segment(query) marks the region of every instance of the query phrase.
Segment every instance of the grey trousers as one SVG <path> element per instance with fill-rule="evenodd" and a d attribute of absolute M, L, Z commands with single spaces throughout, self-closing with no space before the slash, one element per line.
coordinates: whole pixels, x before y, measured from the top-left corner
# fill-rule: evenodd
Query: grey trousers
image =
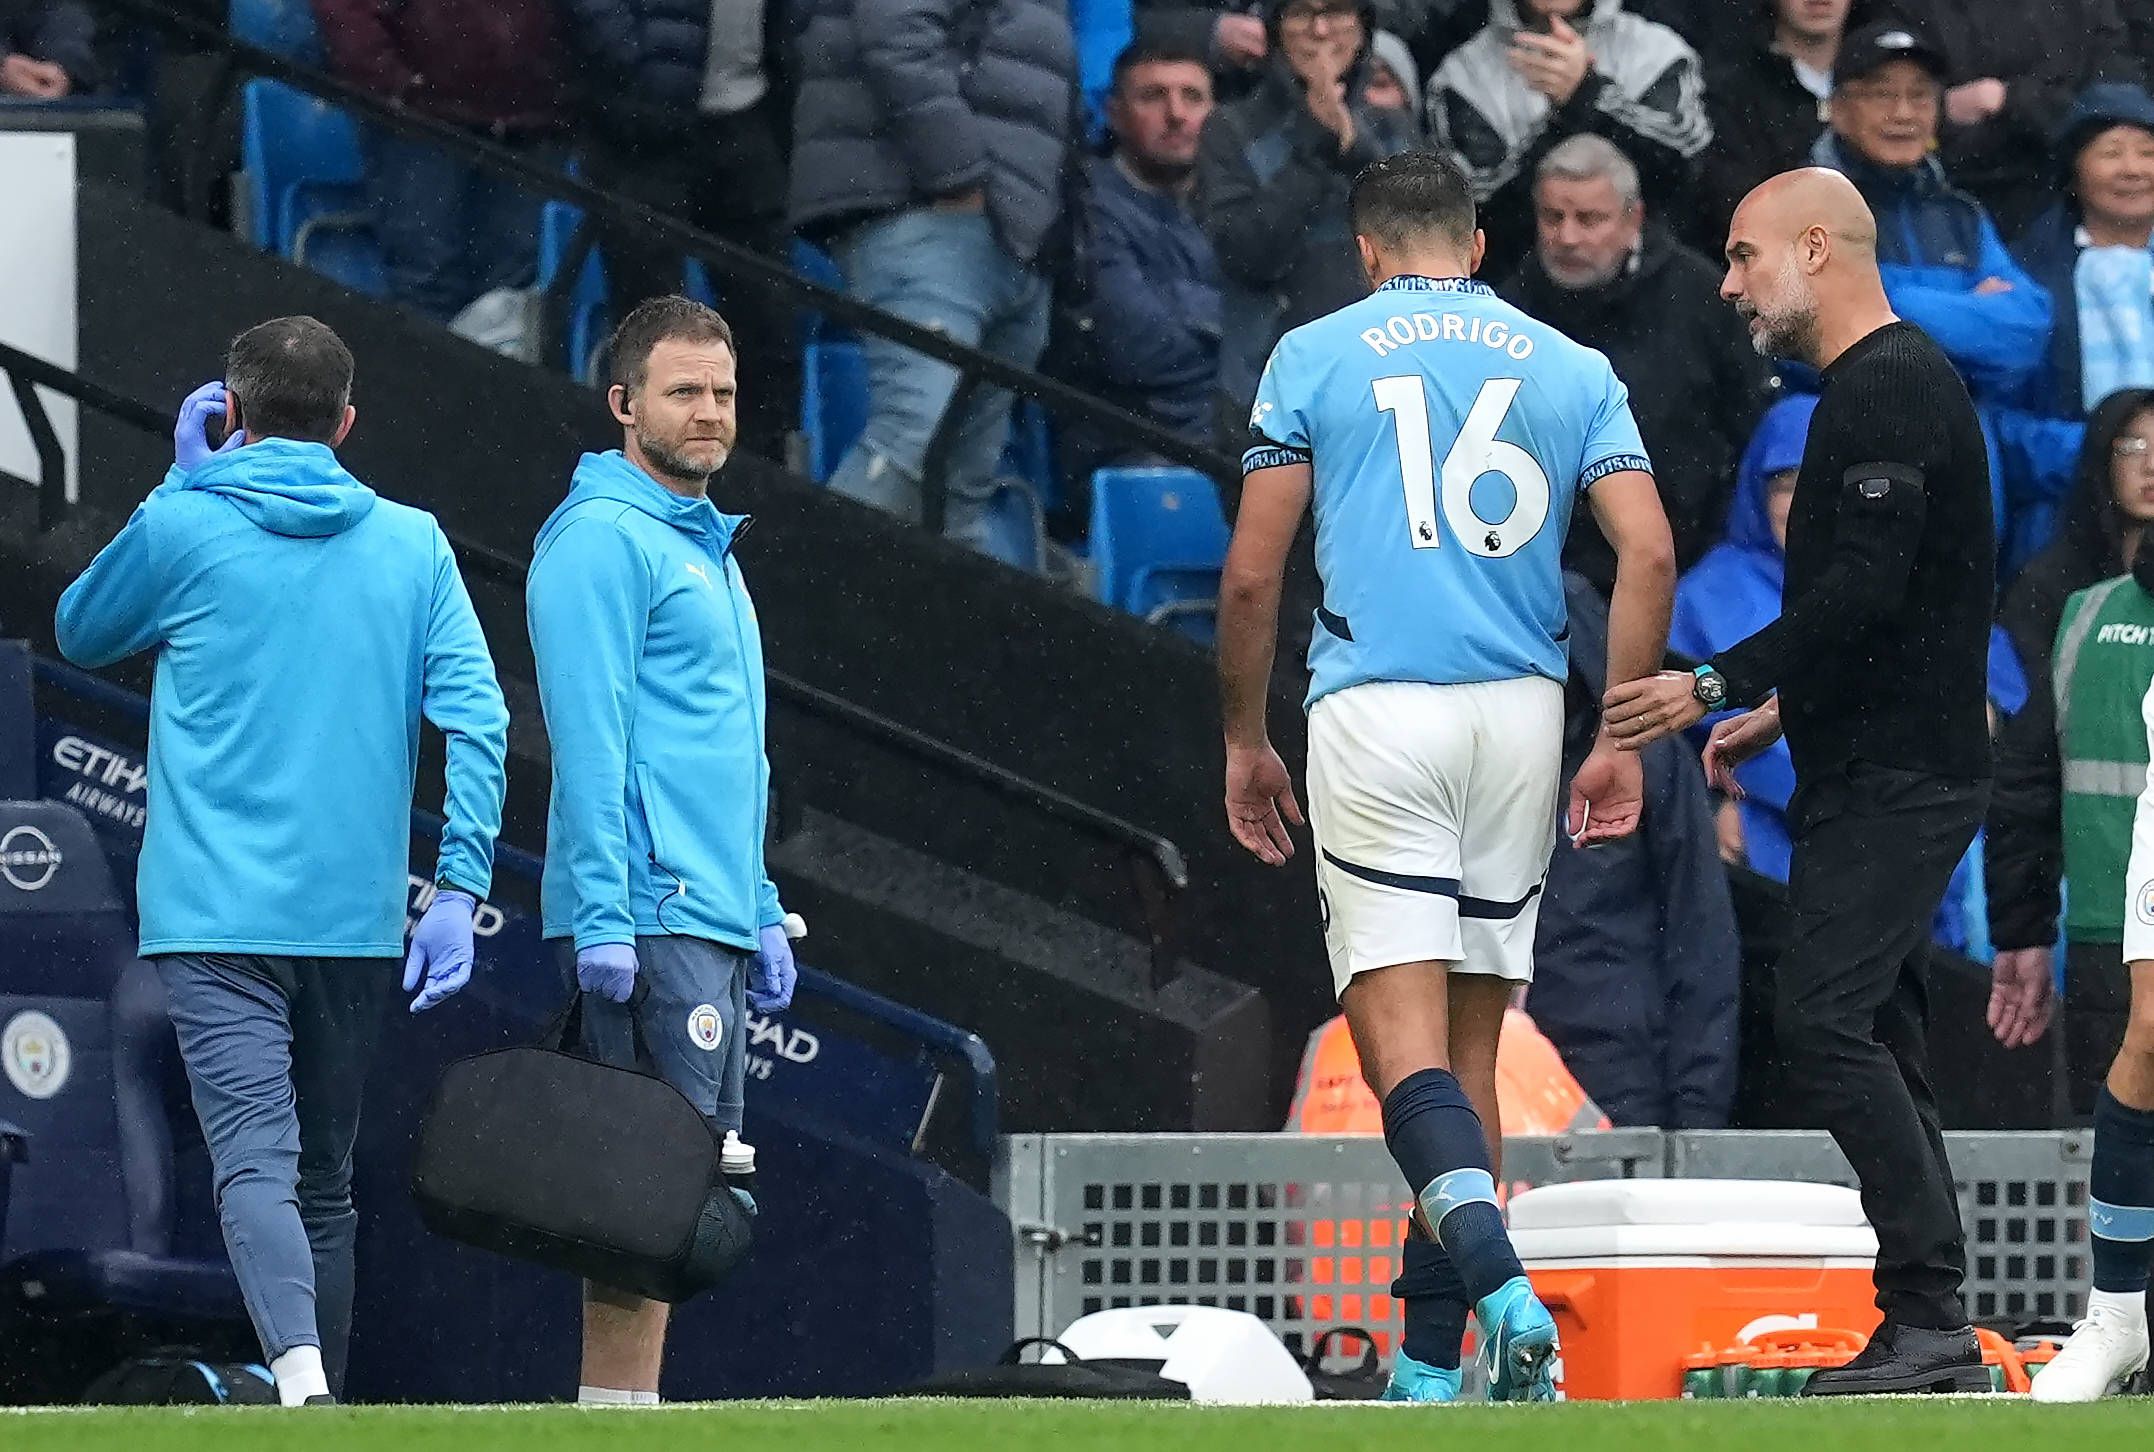
<path fill-rule="evenodd" d="M 638 937 L 635 946 L 639 972 L 650 992 L 633 1016 L 627 1006 L 586 995 L 583 1020 L 584 1047 L 596 1060 L 625 1067 L 636 1067 L 632 1025 L 639 1020 L 657 1073 L 685 1096 L 721 1131 L 742 1129 L 748 1040 L 745 993 L 752 955 L 707 939 L 671 935 Z M 565 940 L 557 945 L 558 960 L 569 990 L 576 990 L 575 952 Z"/>
<path fill-rule="evenodd" d="M 352 1158 L 365 1076 L 401 966 L 396 960 L 291 958 L 252 955 L 176 954 L 156 959 L 213 1166 L 218 1210 L 230 1259 L 267 1360 L 298 1345 L 319 1345 L 332 1392 L 342 1391 L 353 1304 L 356 1215 L 351 1195 Z"/>

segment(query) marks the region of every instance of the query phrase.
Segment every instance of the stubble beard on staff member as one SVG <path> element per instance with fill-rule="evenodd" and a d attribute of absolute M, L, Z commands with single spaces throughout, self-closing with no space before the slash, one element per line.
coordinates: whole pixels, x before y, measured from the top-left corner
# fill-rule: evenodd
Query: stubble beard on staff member
<path fill-rule="evenodd" d="M 1736 311 L 1748 328 L 1753 349 L 1766 359 L 1815 359 L 1820 349 L 1818 304 L 1808 288 L 1798 262 L 1791 251 L 1776 275 L 1770 296 L 1759 298 L 1749 295 L 1736 303 Z"/>

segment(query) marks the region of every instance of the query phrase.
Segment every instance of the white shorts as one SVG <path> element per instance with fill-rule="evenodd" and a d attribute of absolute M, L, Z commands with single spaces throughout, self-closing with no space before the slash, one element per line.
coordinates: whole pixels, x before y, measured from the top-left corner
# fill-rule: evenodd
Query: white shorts
<path fill-rule="evenodd" d="M 1359 973 L 1408 962 L 1440 961 L 1456 970 L 1530 983 L 1539 901 L 1556 835 L 1564 707 L 1564 687 L 1544 677 L 1463 684 L 1371 682 L 1326 695 L 1310 710 L 1307 785 L 1325 940 L 1337 992 Z"/>

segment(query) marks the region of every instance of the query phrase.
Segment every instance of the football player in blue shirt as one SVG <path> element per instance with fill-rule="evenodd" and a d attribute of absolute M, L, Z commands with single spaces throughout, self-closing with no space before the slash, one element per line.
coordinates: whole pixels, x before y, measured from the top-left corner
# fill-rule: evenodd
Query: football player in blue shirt
<path fill-rule="evenodd" d="M 1663 654 L 1675 575 L 1672 541 L 1624 388 L 1605 358 L 1518 311 L 1471 278 L 1484 248 L 1466 178 L 1447 155 L 1413 151 L 1370 165 L 1354 182 L 1351 212 L 1372 296 L 1285 335 L 1259 383 L 1238 519 L 1222 582 L 1219 629 L 1230 829 L 1245 848 L 1275 867 L 1294 853 L 1287 825 L 1302 820 L 1286 769 L 1268 740 L 1265 710 L 1285 555 L 1312 502 L 1322 594 L 1310 656 L 1308 787 L 1327 955 L 1367 1080 L 1383 1105 L 1387 1143 L 1417 1196 L 1399 1282 L 1407 1330 L 1386 1397 L 1414 1401 L 1454 1400 L 1467 1310 L 1477 1317 L 1492 1400 L 1552 1400 L 1556 1327 L 1523 1275 L 1496 1202 L 1496 1045 L 1512 990 L 1530 980 L 1537 907 L 1557 828 L 1567 631 L 1560 555 L 1576 497 L 1584 492 L 1619 560 L 1610 627 L 1609 679 L 1627 682 L 1653 673 Z M 1635 828 L 1642 799 L 1637 764 L 1603 737 L 1575 778 L 1567 825 L 1576 846 L 1614 839 Z"/>

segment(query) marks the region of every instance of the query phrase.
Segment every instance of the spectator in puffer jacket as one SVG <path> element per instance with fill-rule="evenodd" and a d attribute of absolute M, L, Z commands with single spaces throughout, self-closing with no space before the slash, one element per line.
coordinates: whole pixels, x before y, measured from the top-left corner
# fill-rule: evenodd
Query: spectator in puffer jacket
<path fill-rule="evenodd" d="M 1545 152 L 1572 135 L 1591 132 L 1614 141 L 1638 166 L 1647 204 L 1669 217 L 1686 216 L 1700 158 L 1713 135 L 1705 112 L 1700 58 L 1675 31 L 1626 12 L 1621 0 L 1489 0 L 1490 24 L 1442 63 L 1429 85 L 1429 125 L 1435 140 L 1457 151 L 1472 182 L 1487 240 L 1488 269 L 1500 274 L 1512 268 L 1533 243 L 1533 173 Z"/>
<path fill-rule="evenodd" d="M 587 142 L 583 155 L 587 180 L 782 263 L 789 247 L 784 206 L 787 184 L 782 105 L 774 96 L 766 0 L 566 0 L 570 43 L 582 69 Z M 710 274 L 740 348 L 739 447 L 768 459 L 782 459 L 799 410 L 798 356 L 791 300 L 751 283 L 732 284 L 716 269 Z M 683 256 L 637 230 L 608 229 L 601 236 L 614 317 L 623 317 L 643 300 L 683 291 Z"/>
<path fill-rule="evenodd" d="M 1209 439 L 1220 346 L 1220 275 L 1212 246 L 1191 210 L 1197 142 L 1213 104 L 1213 80 L 1202 55 L 1139 43 L 1122 53 L 1107 108 L 1113 151 L 1090 164 L 1083 226 L 1091 339 L 1070 380 L 1131 411 L 1149 415 L 1195 444 Z M 1073 513 L 1081 518 L 1093 469 L 1138 458 L 1127 446 L 1074 419 L 1060 433 L 1061 456 L 1071 476 L 1065 495 Z"/>
<path fill-rule="evenodd" d="M 1004 0 L 990 8 L 971 0 L 812 0 L 802 33 L 790 210 L 795 226 L 828 240 L 852 296 L 1024 368 L 1036 364 L 1045 345 L 1051 297 L 1043 256 L 1062 222 L 1077 84 L 1073 41 L 1062 0 Z M 926 446 L 957 390 L 957 370 L 869 334 L 862 339 L 870 389 L 865 430 L 828 480 L 831 488 L 905 518 L 920 518 Z M 984 551 L 995 467 L 1006 439 L 1011 395 L 999 388 L 972 390 L 945 473 L 944 533 Z"/>
<path fill-rule="evenodd" d="M 492 0 L 480 6 L 460 0 L 312 0 L 329 66 L 339 77 L 390 101 L 516 147 L 545 146 L 563 120 L 562 61 L 551 0 Z M 528 286 L 534 279 L 541 198 L 428 143 L 369 127 L 362 128 L 369 191 L 391 296 L 438 321 L 447 322 L 480 295 L 495 288 Z"/>
<path fill-rule="evenodd" d="M 1920 33 L 1891 21 L 1868 25 L 1847 38 L 1837 54 L 1830 110 L 1831 130 L 1817 141 L 1812 160 L 1846 175 L 1858 187 L 1877 221 L 1877 258 L 1888 298 L 1896 315 L 1922 328 L 1946 351 L 1979 403 L 2020 402 L 2043 360 L 2052 320 L 2050 296 L 2007 253 L 1983 205 L 1953 187 L 1934 153 L 1943 103 L 1944 60 Z"/>
<path fill-rule="evenodd" d="M 1411 145 L 1410 117 L 1369 107 L 1362 96 L 1372 11 L 1365 0 L 1283 0 L 1268 11 L 1273 57 L 1256 93 L 1214 113 L 1202 136 L 1197 162 L 1199 211 L 1226 280 L 1220 375 L 1222 435 L 1239 449 L 1259 375 L 1273 347 L 1286 331 L 1367 295 L 1368 285 L 1355 245 L 1347 204 L 1351 180 L 1362 167 Z"/>
<path fill-rule="evenodd" d="M 2138 85 L 2106 83 L 2089 88 L 2062 125 L 2055 143 L 2055 170 L 2063 195 L 2017 241 L 2013 252 L 2052 297 L 2055 313 L 2044 386 L 2038 390 L 2040 406 L 2055 417 L 2079 419 L 2117 388 L 2154 386 L 2154 100 Z"/>
<path fill-rule="evenodd" d="M 95 48 L 96 23 L 89 9 L 74 0 L 0 0 L 0 96 L 20 100 L 59 100 L 93 88 L 100 78 Z"/>

